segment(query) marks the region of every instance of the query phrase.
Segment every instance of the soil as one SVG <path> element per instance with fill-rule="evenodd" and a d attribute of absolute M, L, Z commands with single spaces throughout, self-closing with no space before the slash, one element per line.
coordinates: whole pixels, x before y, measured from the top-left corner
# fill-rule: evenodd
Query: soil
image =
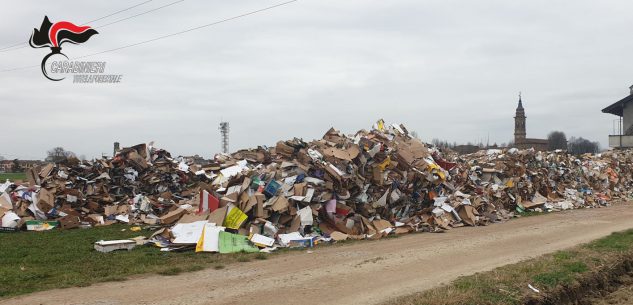
<path fill-rule="evenodd" d="M 633 304 L 633 274 L 628 274 L 620 276 L 616 280 L 616 284 L 621 284 L 616 290 L 606 293 L 606 295 L 595 297 L 588 300 L 589 303 L 595 305 L 628 305 Z"/>
<path fill-rule="evenodd" d="M 633 204 L 622 204 L 607 208 L 567 211 L 540 216 L 520 218 L 504 223 L 481 227 L 458 228 L 442 234 L 425 233 L 404 235 L 398 238 L 359 242 L 290 252 L 274 256 L 268 259 L 230 265 L 220 270 L 210 269 L 173 276 L 146 275 L 125 281 L 96 284 L 91 286 L 46 291 L 0 301 L 0 305 L 11 304 L 225 304 L 375 304 L 447 283 L 462 275 L 473 274 L 567 248 L 605 236 L 612 232 L 633 228 Z"/>
<path fill-rule="evenodd" d="M 633 256 L 630 252 L 620 255 L 609 255 L 606 259 L 606 264 L 601 268 L 584 275 L 572 284 L 559 286 L 551 292 L 541 297 L 536 297 L 526 300 L 523 304 L 530 305 L 593 305 L 597 304 L 601 305 L 612 304 L 632 304 L 633 298 L 631 292 L 631 285 L 633 285 Z"/>

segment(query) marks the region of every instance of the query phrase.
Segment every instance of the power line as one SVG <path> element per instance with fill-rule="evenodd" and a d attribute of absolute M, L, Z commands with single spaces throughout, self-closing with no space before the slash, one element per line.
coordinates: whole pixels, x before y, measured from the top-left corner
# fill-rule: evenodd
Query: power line
<path fill-rule="evenodd" d="M 128 7 L 99 18 L 82 23 L 81 25 L 86 25 L 86 24 L 101 20 L 118 14 L 129 10 L 153 1 L 154 0 L 148 0 L 141 3 Z M 19 49 L 27 47 L 24 42 L 20 42 L 12 45 L 0 48 L 0 53 L 5 52 L 13 51 Z M 16 46 L 20 46 L 19 48 L 15 48 L 13 47 L 18 47 Z"/>
<path fill-rule="evenodd" d="M 101 20 L 115 15 L 129 10 L 139 6 L 143 5 L 152 1 L 154 0 L 148 0 L 146 1 L 133 6 L 120 10 L 105 16 L 92 20 L 85 22 L 82 24 L 80 25 L 85 25 L 89 23 L 93 23 L 93 22 Z"/>
<path fill-rule="evenodd" d="M 20 43 L 10 46 L 7 47 L 3 49 L 0 49 L 0 53 L 8 52 L 13 51 L 20 49 L 26 48 L 29 45 L 25 43 Z M 17 45 L 17 48 L 13 48 L 16 47 Z"/>
<path fill-rule="evenodd" d="M 21 70 L 29 69 L 34 68 L 40 67 L 40 65 L 32 65 L 30 66 L 25 66 L 13 68 L 1 70 L 0 72 L 5 72 Z"/>
<path fill-rule="evenodd" d="M 101 54 L 107 53 L 140 45 L 168 38 L 193 31 L 223 23 L 244 17 L 266 11 L 282 6 L 290 4 L 300 0 L 291 0 L 274 5 L 270 6 L 260 9 L 252 11 L 239 15 L 214 22 L 183 30 L 178 32 L 156 37 L 151 39 L 134 43 L 119 47 L 98 52 L 73 58 L 70 60 L 80 59 L 90 57 Z M 6 72 L 27 69 L 36 67 L 40 67 L 40 65 L 32 65 L 34 66 L 29 66 L 6 69 L 0 71 L 1 72 Z"/>
<path fill-rule="evenodd" d="M 143 15 L 162 9 L 173 5 L 182 2 L 186 0 L 178 0 L 156 8 L 151 10 L 150 10 L 134 15 L 121 19 L 102 25 L 94 27 L 96 29 L 105 27 L 114 24 L 130 19 Z"/>
<path fill-rule="evenodd" d="M 200 29 L 211 26 L 223 23 L 244 17 L 265 11 L 269 10 L 295 2 L 300 0 L 291 0 L 278 4 L 246 13 L 214 22 L 191 28 L 170 34 L 165 35 L 161 36 L 151 39 L 127 45 L 86 55 L 80 56 L 72 59 L 72 60 L 79 59 L 101 54 L 115 51 L 140 45 L 168 38 Z"/>
<path fill-rule="evenodd" d="M 101 28 L 124 21 L 130 19 L 152 12 L 156 11 L 169 6 L 185 1 L 186 0 L 177 0 L 179 1 L 172 2 L 157 8 L 137 14 L 132 16 L 117 20 L 116 21 L 92 28 Z M 0 49 L 0 53 L 8 52 L 13 51 L 20 49 L 26 48 L 30 45 L 23 43 L 19 43 L 12 46 L 6 47 L 9 48 L 19 46 L 19 47 L 11 49 Z M 125 11 L 137 6 L 138 6 L 154 0 L 151 0 L 144 2 L 135 6 L 117 12 L 97 19 L 81 24 L 83 25 L 89 23 L 109 17 L 117 13 Z"/>

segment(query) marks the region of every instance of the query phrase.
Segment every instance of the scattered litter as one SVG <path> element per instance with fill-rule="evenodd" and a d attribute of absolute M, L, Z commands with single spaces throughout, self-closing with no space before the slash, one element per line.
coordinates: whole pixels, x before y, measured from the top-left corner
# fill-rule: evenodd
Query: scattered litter
<path fill-rule="evenodd" d="M 42 231 L 51 230 L 59 226 L 59 222 L 57 221 L 51 221 L 31 220 L 27 220 L 25 224 L 26 224 L 26 229 L 29 231 Z"/>
<path fill-rule="evenodd" d="M 137 245 L 137 241 L 131 240 L 117 240 L 105 241 L 101 241 L 95 242 L 94 249 L 100 252 L 106 253 L 111 252 L 117 250 L 131 250 Z"/>
<path fill-rule="evenodd" d="M 528 284 L 528 287 L 533 291 L 537 293 L 540 293 L 540 290 L 534 287 L 530 284 Z"/>

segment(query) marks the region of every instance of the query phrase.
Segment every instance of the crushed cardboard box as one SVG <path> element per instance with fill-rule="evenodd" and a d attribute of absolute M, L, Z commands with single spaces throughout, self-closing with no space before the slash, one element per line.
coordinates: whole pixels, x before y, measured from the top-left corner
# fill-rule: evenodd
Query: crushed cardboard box
<path fill-rule="evenodd" d="M 268 250 L 278 247 L 310 247 L 322 241 L 353 239 L 374 239 L 389 235 L 423 231 L 440 232 L 463 226 L 480 226 L 507 220 L 527 210 L 544 212 L 580 208 L 604 207 L 614 200 L 631 198 L 633 190 L 633 151 L 613 151 L 575 156 L 563 151 L 539 152 L 533 150 L 503 149 L 482 150 L 466 156 L 424 143 L 411 135 L 404 125 L 389 125 L 380 120 L 370 129 L 347 135 L 333 128 L 329 129 L 322 138 L 308 142 L 297 138 L 279 142 L 272 148 L 263 147 L 217 155 L 210 161 L 175 156 L 150 144 L 141 144 L 120 150 L 113 158 L 87 161 L 71 158 L 59 163 L 29 169 L 26 184 L 3 183 L 0 195 L 1 227 L 35 230 L 100 226 L 120 222 L 134 226 L 157 225 L 165 229 L 151 239 L 166 250 L 191 249 L 200 252 L 252 251 L 254 246 Z M 176 237 L 172 233 L 191 223 L 199 224 L 186 227 L 190 238 Z"/>

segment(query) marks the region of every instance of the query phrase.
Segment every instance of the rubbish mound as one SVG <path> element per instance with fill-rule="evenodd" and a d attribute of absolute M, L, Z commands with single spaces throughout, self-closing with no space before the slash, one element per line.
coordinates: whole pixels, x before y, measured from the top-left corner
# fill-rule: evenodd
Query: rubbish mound
<path fill-rule="evenodd" d="M 277 247 L 310 247 L 322 242 L 350 239 L 377 239 L 387 235 L 415 232 L 439 232 L 462 226 L 478 226 L 504 221 L 528 211 L 541 212 L 607 206 L 611 200 L 631 199 L 633 179 L 633 153 L 629 151 L 611 151 L 600 154 L 575 156 L 562 151 L 545 152 L 511 149 L 492 149 L 461 156 L 452 151 L 431 146 L 412 136 L 404 125 L 387 125 L 380 119 L 369 131 L 361 130 L 350 136 L 331 128 L 321 139 L 307 142 L 297 138 L 276 143 L 275 147 L 263 147 L 218 155 L 213 160 L 203 162 L 183 157 L 172 157 L 169 152 L 154 147 L 152 143 L 122 149 L 111 159 L 82 161 L 72 158 L 60 163 L 29 169 L 26 183 L 15 184 L 8 181 L 0 186 L 0 214 L 2 231 L 86 228 L 120 223 L 157 228 L 150 241 L 165 251 L 191 249 L 201 252 L 271 251 Z"/>

